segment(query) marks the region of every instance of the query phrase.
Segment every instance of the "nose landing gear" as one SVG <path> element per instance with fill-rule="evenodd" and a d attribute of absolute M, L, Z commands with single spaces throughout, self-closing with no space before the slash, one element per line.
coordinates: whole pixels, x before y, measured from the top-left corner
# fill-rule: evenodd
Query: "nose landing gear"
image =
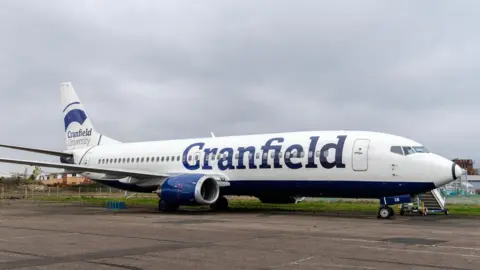
<path fill-rule="evenodd" d="M 378 212 L 377 218 L 380 219 L 395 219 L 395 213 L 393 209 L 387 205 L 383 205 L 385 206 L 381 206 Z"/>

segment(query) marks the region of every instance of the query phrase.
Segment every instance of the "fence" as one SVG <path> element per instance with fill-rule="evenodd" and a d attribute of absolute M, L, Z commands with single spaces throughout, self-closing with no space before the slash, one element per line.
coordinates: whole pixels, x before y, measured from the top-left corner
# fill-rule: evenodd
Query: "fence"
<path fill-rule="evenodd" d="M 54 198 L 81 197 L 110 198 L 116 198 L 126 196 L 126 195 L 131 196 L 145 198 L 158 198 L 158 196 L 154 194 L 150 194 L 140 193 L 136 194 L 132 193 L 126 193 L 125 191 L 113 188 L 105 187 L 77 186 L 60 187 L 60 186 L 49 187 L 44 185 L 14 185 L 0 184 L 0 199 L 29 199 L 37 197 L 50 197 Z"/>

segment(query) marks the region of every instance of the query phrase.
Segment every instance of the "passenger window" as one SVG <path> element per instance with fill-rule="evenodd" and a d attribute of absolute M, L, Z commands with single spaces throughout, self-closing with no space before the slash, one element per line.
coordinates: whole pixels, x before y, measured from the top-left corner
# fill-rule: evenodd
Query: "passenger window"
<path fill-rule="evenodd" d="M 316 157 L 320 157 L 320 151 L 316 151 Z"/>
<path fill-rule="evenodd" d="M 260 153 L 256 153 L 256 159 L 259 159 L 260 157 Z"/>
<path fill-rule="evenodd" d="M 327 158 L 329 154 L 329 150 L 325 150 L 323 153 L 323 155 L 326 159 Z"/>
<path fill-rule="evenodd" d="M 280 151 L 278 155 L 281 160 L 282 157 L 282 151 L 281 153 Z"/>
<path fill-rule="evenodd" d="M 300 157 L 303 158 L 305 153 L 302 151 L 301 150 Z"/>
<path fill-rule="evenodd" d="M 166 160 L 167 163 L 169 160 L 169 156 L 167 156 L 165 160 Z"/>
<path fill-rule="evenodd" d="M 239 153 L 237 151 L 235 154 L 235 159 L 239 159 Z"/>
<path fill-rule="evenodd" d="M 313 157 L 313 152 L 311 151 L 308 152 L 308 156 L 309 158 Z"/>
<path fill-rule="evenodd" d="M 177 156 L 177 161 L 180 161 L 180 156 Z"/>
<path fill-rule="evenodd" d="M 292 154 L 290 152 L 286 152 L 285 154 L 285 158 L 290 158 L 290 154 Z"/>
<path fill-rule="evenodd" d="M 403 155 L 403 152 L 401 147 L 399 146 L 392 146 L 391 148 L 391 152 L 394 153 L 401 155 Z"/>

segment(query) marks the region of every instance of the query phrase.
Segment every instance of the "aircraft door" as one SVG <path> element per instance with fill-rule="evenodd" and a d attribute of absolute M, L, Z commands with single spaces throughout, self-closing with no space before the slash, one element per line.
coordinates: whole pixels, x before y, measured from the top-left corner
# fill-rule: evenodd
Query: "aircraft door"
<path fill-rule="evenodd" d="M 368 168 L 368 152 L 370 140 L 368 139 L 356 139 L 354 143 L 352 157 L 352 167 L 354 171 L 366 171 Z"/>

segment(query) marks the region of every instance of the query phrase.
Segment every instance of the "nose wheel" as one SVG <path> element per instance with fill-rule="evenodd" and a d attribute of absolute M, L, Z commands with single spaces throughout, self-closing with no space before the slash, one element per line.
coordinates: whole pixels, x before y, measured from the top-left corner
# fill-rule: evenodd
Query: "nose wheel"
<path fill-rule="evenodd" d="M 381 206 L 378 212 L 378 214 L 377 218 L 382 219 L 386 219 L 395 218 L 395 214 L 393 209 L 391 207 L 387 206 Z"/>

